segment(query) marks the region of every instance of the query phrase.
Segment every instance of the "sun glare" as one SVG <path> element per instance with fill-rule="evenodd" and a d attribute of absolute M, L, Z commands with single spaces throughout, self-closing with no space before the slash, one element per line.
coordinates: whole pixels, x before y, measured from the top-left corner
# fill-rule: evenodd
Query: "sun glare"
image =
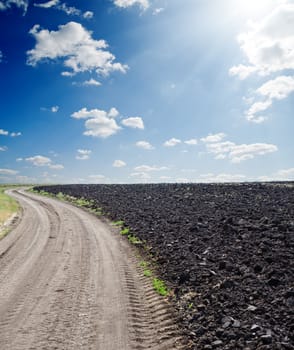
<path fill-rule="evenodd" d="M 286 2 L 287 1 L 281 0 L 235 0 L 231 1 L 231 6 L 232 6 L 234 10 L 234 14 L 244 17 L 257 17 L 257 16 L 266 14 L 270 11 L 274 9 L 276 7 Z"/>

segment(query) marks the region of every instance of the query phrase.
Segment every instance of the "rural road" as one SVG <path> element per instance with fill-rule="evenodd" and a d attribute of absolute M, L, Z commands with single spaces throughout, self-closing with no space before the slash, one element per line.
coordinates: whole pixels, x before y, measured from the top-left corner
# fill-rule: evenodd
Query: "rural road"
<path fill-rule="evenodd" d="M 19 190 L 12 190 L 9 194 L 17 199 L 23 208 L 22 216 L 18 224 L 0 243 L 0 349 L 10 350 L 45 349 L 79 350 L 83 349 L 120 350 L 165 350 L 182 349 L 177 343 L 178 333 L 168 303 L 153 291 L 150 280 L 143 276 L 133 251 L 126 240 L 114 231 L 116 230 L 84 210 L 54 199 L 39 196 Z"/>

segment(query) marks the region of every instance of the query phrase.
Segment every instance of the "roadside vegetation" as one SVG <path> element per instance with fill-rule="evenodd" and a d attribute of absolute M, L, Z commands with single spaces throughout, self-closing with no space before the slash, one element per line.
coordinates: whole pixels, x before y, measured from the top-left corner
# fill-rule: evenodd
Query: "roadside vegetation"
<path fill-rule="evenodd" d="M 29 191 L 45 196 L 53 198 L 58 198 L 59 200 L 66 201 L 81 207 L 85 208 L 94 214 L 98 216 L 105 214 L 100 207 L 96 208 L 94 200 L 88 200 L 83 197 L 76 197 L 65 194 L 63 192 L 59 192 L 55 194 L 42 190 L 36 190 L 33 188 Z M 145 241 L 140 240 L 126 225 L 123 220 L 111 221 L 111 225 L 118 228 L 119 232 L 122 236 L 126 236 L 131 245 L 140 246 L 142 250 L 141 252 L 148 255 L 151 261 L 153 256 L 148 252 L 148 248 Z M 150 267 L 150 263 L 146 261 L 141 261 L 139 266 L 143 268 L 143 274 L 144 276 L 152 279 L 152 284 L 155 291 L 160 295 L 165 297 L 169 295 L 169 291 L 164 281 L 154 276 L 152 269 Z M 156 269 L 155 265 L 153 269 Z"/>
<path fill-rule="evenodd" d="M 19 210 L 19 206 L 16 200 L 4 193 L 6 192 L 4 191 L 15 186 L 12 185 L 0 185 L 0 239 L 4 237 L 8 232 L 9 231 L 7 228 L 3 228 L 2 226 L 5 222 L 7 220 L 15 213 Z"/>

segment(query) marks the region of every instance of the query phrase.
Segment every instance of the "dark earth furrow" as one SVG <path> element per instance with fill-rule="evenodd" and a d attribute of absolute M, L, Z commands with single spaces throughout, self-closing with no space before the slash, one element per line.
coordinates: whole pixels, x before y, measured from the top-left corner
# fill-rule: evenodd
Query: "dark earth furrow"
<path fill-rule="evenodd" d="M 143 253 L 151 257 L 157 268 L 157 272 L 173 291 L 173 299 L 178 308 L 179 322 L 192 345 L 185 349 L 219 349 L 228 350 L 243 349 L 250 350 L 281 349 L 294 350 L 294 182 L 279 183 L 205 184 L 147 184 L 125 185 L 67 185 L 43 186 L 38 188 L 56 195 L 60 192 L 66 195 L 87 200 L 89 209 L 102 211 L 111 221 L 124 221 L 124 228 L 128 227 L 129 231 L 144 243 Z M 160 308 L 147 287 L 144 292 L 149 305 Z"/>

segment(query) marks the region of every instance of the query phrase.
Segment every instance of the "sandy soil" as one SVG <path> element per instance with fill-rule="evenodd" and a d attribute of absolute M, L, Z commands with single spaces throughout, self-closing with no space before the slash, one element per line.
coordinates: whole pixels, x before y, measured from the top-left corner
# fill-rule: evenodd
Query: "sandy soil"
<path fill-rule="evenodd" d="M 169 350 L 182 348 L 178 343 L 178 331 L 173 319 L 171 309 L 168 303 L 154 292 L 149 281 L 142 275 L 133 251 L 126 241 L 116 233 L 114 229 L 87 212 L 63 202 L 13 190 L 10 194 L 19 201 L 23 209 L 22 219 L 16 228 L 0 242 L 0 349 L 24 350 L 29 349 L 47 350 L 56 349 L 70 350 L 91 349 L 111 350 L 138 349 Z"/>

